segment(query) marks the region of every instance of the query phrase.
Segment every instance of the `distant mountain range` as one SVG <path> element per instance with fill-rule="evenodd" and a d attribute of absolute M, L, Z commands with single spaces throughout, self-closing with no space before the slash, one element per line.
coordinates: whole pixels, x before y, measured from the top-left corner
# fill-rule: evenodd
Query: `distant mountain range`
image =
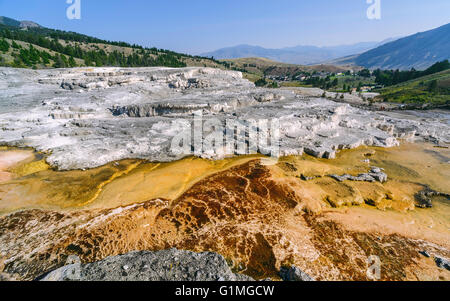
<path fill-rule="evenodd" d="M 260 57 L 269 59 L 280 62 L 293 64 L 310 65 L 319 63 L 350 55 L 359 54 L 371 49 L 375 48 L 385 43 L 392 41 L 391 39 L 380 42 L 365 42 L 349 45 L 333 46 L 329 47 L 303 46 L 290 47 L 279 49 L 269 49 L 257 46 L 245 45 L 240 45 L 233 47 L 225 48 L 202 54 L 202 56 L 213 57 L 216 59 L 232 59 L 254 57 Z"/>
<path fill-rule="evenodd" d="M 7 17 L 1 16 L 0 17 L 0 24 L 14 27 L 27 28 L 37 28 L 41 27 L 40 25 L 34 22 L 30 21 L 18 21 Z"/>
<path fill-rule="evenodd" d="M 361 66 L 372 69 L 393 69 L 408 70 L 412 68 L 419 70 L 424 70 L 439 61 L 450 59 L 450 23 L 441 27 L 402 38 L 390 39 L 380 42 L 368 42 L 349 45 L 329 47 L 301 46 L 278 49 L 268 49 L 256 46 L 244 45 L 220 49 L 216 51 L 203 54 L 204 56 L 211 57 L 218 59 L 229 59 L 255 57 L 260 57 L 286 63 L 306 65 L 319 64 L 319 63 L 339 65 L 354 65 Z"/>
<path fill-rule="evenodd" d="M 347 64 L 351 63 L 373 69 L 397 69 L 404 70 L 414 68 L 418 70 L 423 70 L 429 67 L 439 61 L 450 59 L 450 23 L 435 29 L 411 35 L 383 45 L 354 57 L 345 58 L 334 62 L 340 64 Z"/>

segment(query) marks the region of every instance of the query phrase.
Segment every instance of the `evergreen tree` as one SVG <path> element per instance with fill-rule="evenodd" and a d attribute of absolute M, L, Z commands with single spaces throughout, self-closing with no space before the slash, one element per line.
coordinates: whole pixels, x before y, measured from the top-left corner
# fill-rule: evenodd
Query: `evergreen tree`
<path fill-rule="evenodd" d="M 260 79 L 255 82 L 255 86 L 259 87 L 263 87 L 267 85 L 267 82 L 265 78 L 262 78 Z"/>
<path fill-rule="evenodd" d="M 434 81 L 431 81 L 428 87 L 428 91 L 431 93 L 437 93 L 438 91 L 438 85 L 437 80 L 432 80 Z"/>
<path fill-rule="evenodd" d="M 0 51 L 1 51 L 5 53 L 9 51 L 10 45 L 5 39 L 1 39 L 3 40 L 0 40 Z"/>
<path fill-rule="evenodd" d="M 42 51 L 41 54 L 41 58 L 42 62 L 44 65 L 48 65 L 50 62 L 51 55 L 47 52 L 46 51 Z"/>
<path fill-rule="evenodd" d="M 18 44 L 17 44 L 13 39 L 12 44 L 11 46 L 15 49 L 19 49 L 22 47 Z"/>
<path fill-rule="evenodd" d="M 72 66 L 72 68 L 77 66 L 77 65 L 73 57 L 71 55 L 68 62 L 68 63 L 71 68 Z"/>
<path fill-rule="evenodd" d="M 66 68 L 67 66 L 65 60 L 62 58 L 65 56 L 56 54 L 53 60 L 54 60 L 54 64 L 53 67 L 56 68 Z"/>
<path fill-rule="evenodd" d="M 361 92 L 362 84 L 362 82 L 359 82 L 357 89 L 357 92 Z"/>

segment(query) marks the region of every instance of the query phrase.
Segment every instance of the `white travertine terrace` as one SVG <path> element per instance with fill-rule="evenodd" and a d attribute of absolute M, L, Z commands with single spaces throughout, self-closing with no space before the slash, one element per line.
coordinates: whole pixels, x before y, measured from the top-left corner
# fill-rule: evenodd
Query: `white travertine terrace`
<path fill-rule="evenodd" d="M 224 122 L 228 119 L 250 120 L 279 118 L 280 122 L 281 143 L 281 156 L 306 153 L 317 157 L 334 158 L 338 150 L 354 148 L 363 145 L 390 147 L 397 145 L 399 138 L 411 139 L 418 138 L 443 145 L 450 143 L 450 125 L 442 120 L 440 115 L 427 114 L 426 119 L 404 113 L 379 113 L 356 108 L 321 98 L 301 96 L 289 90 L 257 88 L 238 72 L 207 68 L 85 68 L 42 70 L 38 71 L 21 69 L 0 68 L 0 145 L 27 147 L 49 152 L 48 163 L 62 170 L 92 168 L 114 161 L 129 158 L 139 158 L 154 161 L 171 161 L 179 159 L 184 155 L 173 153 L 170 148 L 173 137 L 185 130 L 187 120 L 193 119 L 193 113 L 201 111 L 205 119 L 214 117 Z M 219 153 L 214 159 L 224 155 Z"/>

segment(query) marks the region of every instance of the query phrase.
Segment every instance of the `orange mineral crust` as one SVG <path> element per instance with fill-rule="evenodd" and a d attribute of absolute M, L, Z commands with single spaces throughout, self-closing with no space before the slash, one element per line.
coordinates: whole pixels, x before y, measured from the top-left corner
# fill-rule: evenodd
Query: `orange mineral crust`
<path fill-rule="evenodd" d="M 280 267 L 294 264 L 318 280 L 367 280 L 368 256 L 378 256 L 381 261 L 381 280 L 450 280 L 450 272 L 436 266 L 433 256 L 450 257 L 450 205 L 448 200 L 450 171 L 448 163 L 450 151 L 425 144 L 404 144 L 400 147 L 389 149 L 362 147 L 355 150 L 341 152 L 335 160 L 318 159 L 307 156 L 282 158 L 274 164 L 262 157 L 240 157 L 219 161 L 210 161 L 193 158 L 167 164 L 157 164 L 134 160 L 121 161 L 94 170 L 59 172 L 51 170 L 42 170 L 23 176 L 16 174 L 13 179 L 0 184 L 0 196 L 3 215 L 0 219 L 0 270 L 4 279 L 33 279 L 66 263 L 68 256 L 77 254 L 83 262 L 92 262 L 137 250 L 158 250 L 174 248 L 196 251 L 212 251 L 223 255 L 236 272 L 262 279 L 269 277 L 277 280 Z M 383 168 L 388 177 L 388 182 L 339 181 L 329 175 L 356 175 L 368 172 L 372 166 Z M 433 208 L 418 208 L 415 196 L 427 188 L 442 194 L 432 198 Z M 418 253 L 426 250 L 432 256 L 428 258 Z"/>

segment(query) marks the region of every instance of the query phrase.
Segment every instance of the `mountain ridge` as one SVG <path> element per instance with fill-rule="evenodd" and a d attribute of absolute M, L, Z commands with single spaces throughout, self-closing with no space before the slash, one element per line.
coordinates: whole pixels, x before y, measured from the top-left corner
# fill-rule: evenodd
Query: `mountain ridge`
<path fill-rule="evenodd" d="M 316 64 L 346 56 L 358 54 L 381 45 L 386 41 L 390 41 L 392 39 L 388 39 L 380 42 L 363 42 L 352 44 L 332 46 L 325 46 L 321 47 L 309 45 L 301 45 L 292 47 L 276 48 L 266 48 L 259 46 L 245 44 L 241 44 L 236 46 L 222 48 L 214 51 L 201 54 L 202 56 L 209 57 L 213 57 L 217 59 L 234 59 L 250 57 L 261 57 L 288 64 L 311 65 Z"/>
<path fill-rule="evenodd" d="M 444 25 L 434 29 L 414 34 L 380 46 L 361 54 L 354 58 L 344 59 L 340 61 L 345 64 L 352 63 L 372 69 L 394 69 L 407 70 L 413 68 L 420 70 L 424 70 L 432 65 L 436 62 L 450 59 L 450 23 Z"/>
<path fill-rule="evenodd" d="M 8 17 L 2 16 L 0 16 L 0 24 L 9 26 L 16 27 L 24 29 L 31 28 L 43 28 L 43 27 L 35 22 L 31 21 L 23 20 L 25 21 L 19 21 Z"/>

